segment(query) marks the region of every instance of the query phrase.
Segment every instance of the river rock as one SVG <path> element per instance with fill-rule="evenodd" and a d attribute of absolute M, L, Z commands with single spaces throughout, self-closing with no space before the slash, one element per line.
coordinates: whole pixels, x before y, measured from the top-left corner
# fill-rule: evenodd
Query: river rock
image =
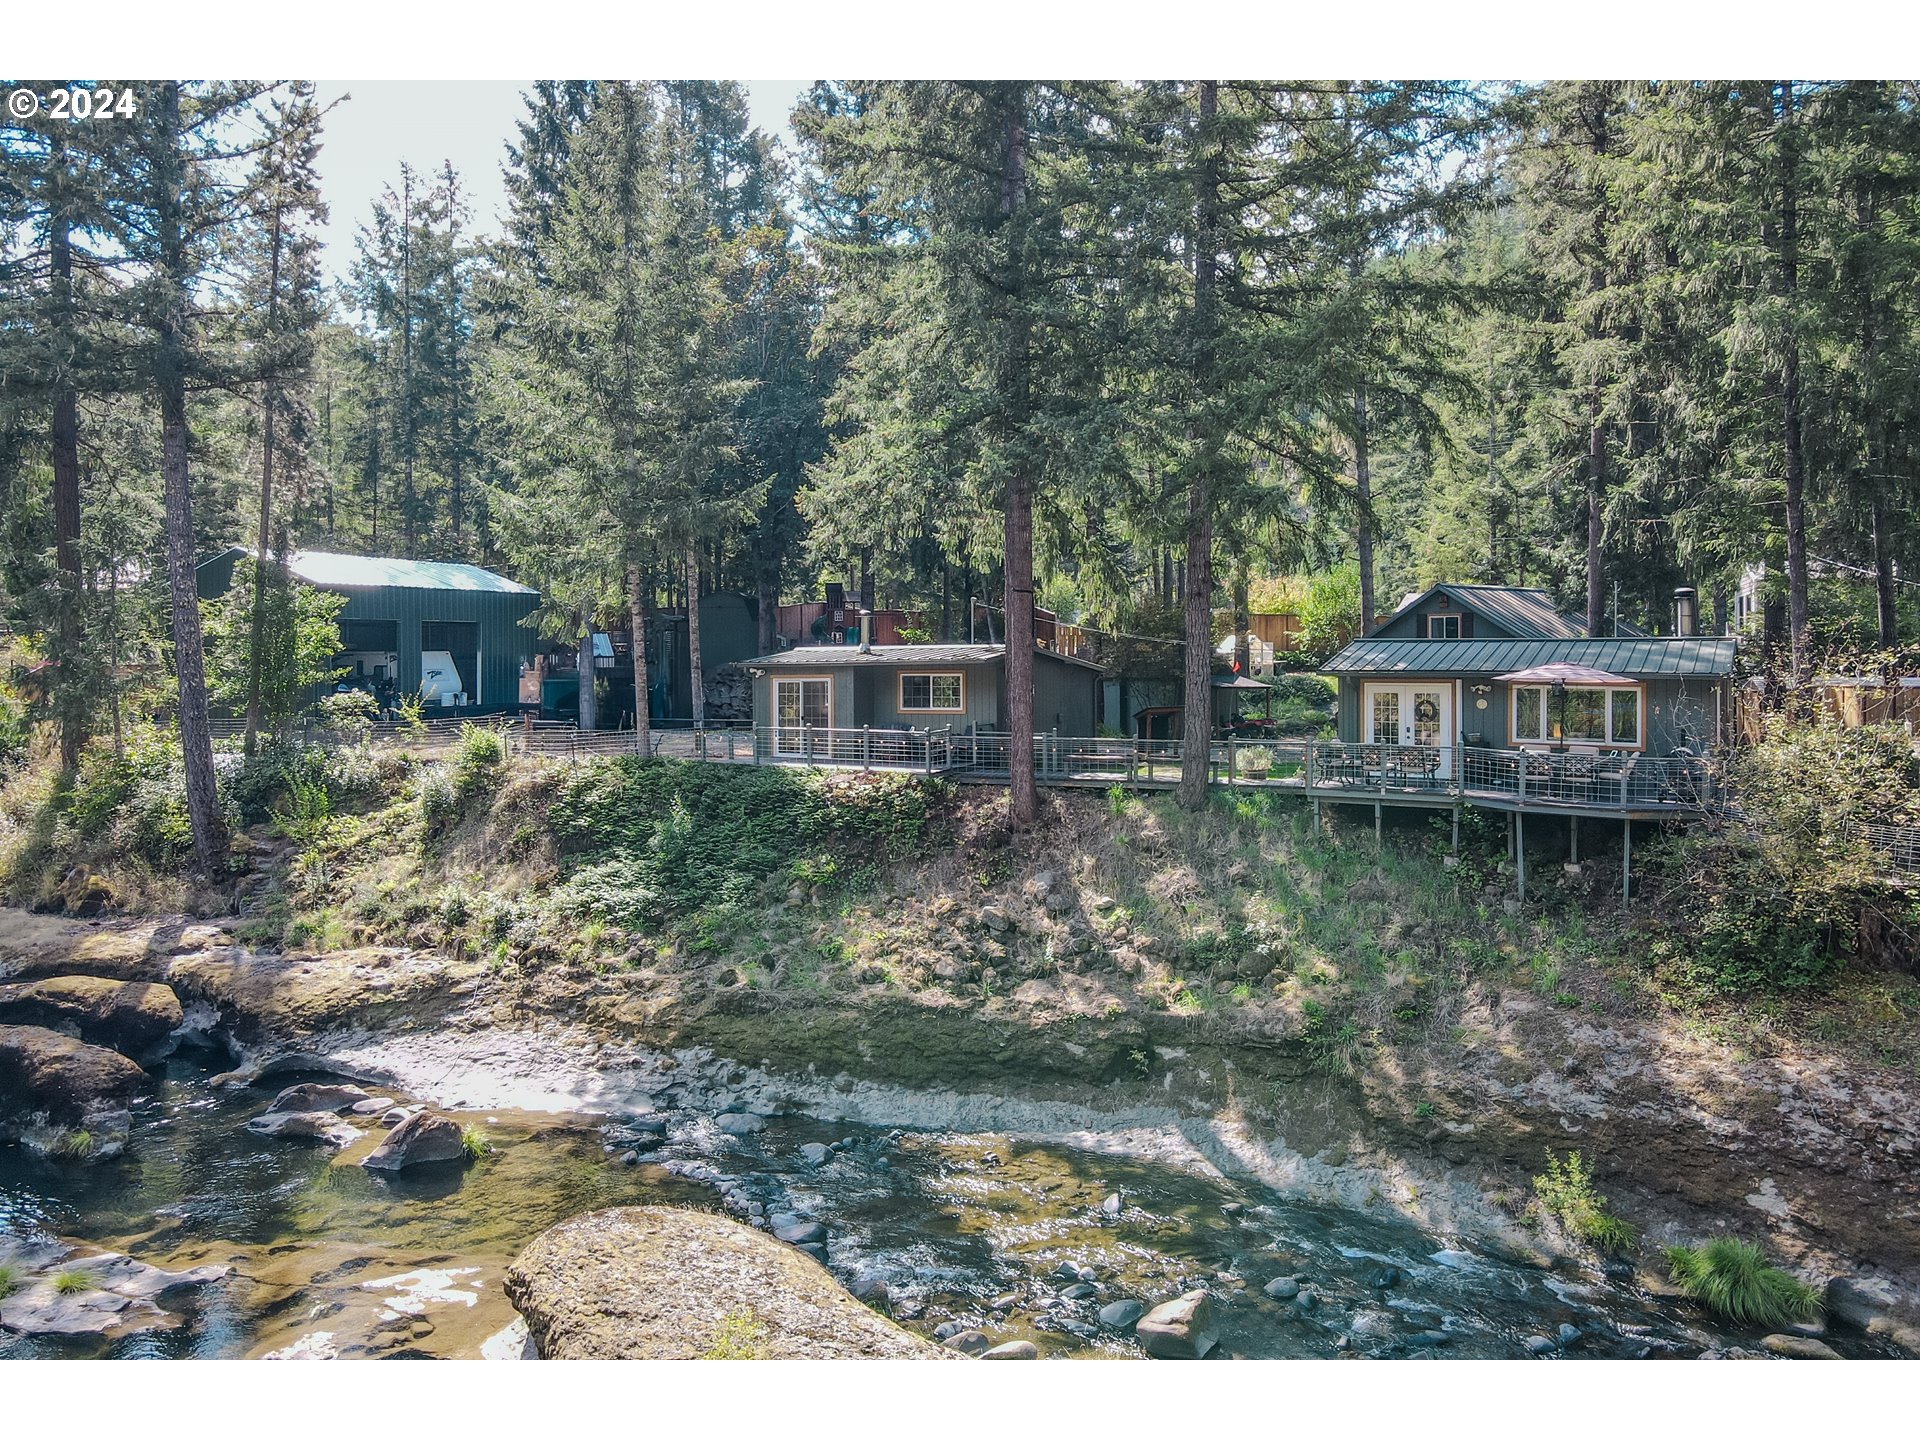
<path fill-rule="evenodd" d="M 1122 1196 L 1116 1192 L 1106 1196 L 1102 1202 L 1100 1208 L 1103 1215 L 1110 1217 L 1118 1216 L 1121 1212 L 1123 1201 Z"/>
<path fill-rule="evenodd" d="M 1083 1300 L 1093 1297 L 1097 1292 L 1098 1288 L 1095 1284 L 1083 1281 L 1062 1289 L 1059 1298 L 1069 1301 Z"/>
<path fill-rule="evenodd" d="M 1039 1358 L 1038 1348 L 1033 1342 L 1024 1340 L 1015 1340 L 1006 1342 L 983 1351 L 978 1357 L 982 1360 L 1034 1360 Z"/>
<path fill-rule="evenodd" d="M 251 1133 L 278 1138 L 319 1141 L 344 1148 L 359 1138 L 360 1131 L 328 1110 L 268 1112 L 249 1120 L 244 1127 Z"/>
<path fill-rule="evenodd" d="M 508 1297 L 526 1319 L 533 1343 L 542 1359 L 689 1359 L 702 1357 L 718 1342 L 723 1321 L 753 1327 L 759 1351 L 770 1359 L 957 1358 L 956 1354 L 912 1333 L 854 1299 L 830 1274 L 759 1231 L 721 1216 L 669 1207 L 627 1207 L 575 1216 L 537 1237 L 510 1267 L 505 1284 Z"/>
<path fill-rule="evenodd" d="M 158 1052 L 184 1019 L 181 1003 L 171 987 L 162 983 L 114 980 L 89 976 L 66 976 L 0 985 L 0 1020 L 75 1031 L 86 1041 L 137 1055 L 148 1055 Z"/>
<path fill-rule="evenodd" d="M 1558 1348 L 1557 1342 L 1550 1337 L 1535 1334 L 1525 1337 L 1522 1343 L 1530 1354 L 1540 1356 L 1554 1353 Z"/>
<path fill-rule="evenodd" d="M 1295 1299 L 1300 1294 L 1300 1286 L 1297 1280 L 1289 1276 L 1281 1276 L 1269 1281 L 1263 1288 L 1263 1293 L 1274 1300 L 1289 1301 Z"/>
<path fill-rule="evenodd" d="M 357 1107 L 373 1100 L 367 1091 L 355 1084 L 304 1083 L 285 1088 L 279 1092 L 267 1108 L 267 1113 L 324 1111 L 338 1113 L 357 1111 Z M 391 1101 L 382 1101 L 378 1108 L 384 1108 Z"/>
<path fill-rule="evenodd" d="M 977 1329 L 959 1329 L 940 1341 L 944 1347 L 962 1354 L 972 1356 L 980 1356 L 991 1347 L 991 1340 L 985 1333 Z"/>
<path fill-rule="evenodd" d="M 1827 1283 L 1824 1299 L 1824 1309 L 1829 1320 L 1864 1331 L 1874 1319 L 1887 1316 L 1894 1306 L 1894 1295 L 1891 1286 L 1883 1280 L 1865 1278 L 1835 1277 Z"/>
<path fill-rule="evenodd" d="M 1814 1338 L 1775 1333 L 1765 1336 L 1760 1342 L 1761 1349 L 1788 1358 L 1814 1360 L 1836 1360 L 1844 1358 L 1835 1350 L 1824 1342 Z"/>
<path fill-rule="evenodd" d="M 1144 1307 L 1139 1301 L 1131 1299 L 1121 1299 L 1103 1306 L 1098 1313 L 1100 1323 L 1110 1328 L 1123 1330 L 1132 1326 L 1144 1313 Z"/>
<path fill-rule="evenodd" d="M 744 1112 L 731 1112 L 717 1116 L 715 1125 L 724 1133 L 735 1136 L 745 1136 L 766 1130 L 768 1122 L 766 1117 Z"/>
<path fill-rule="evenodd" d="M 113 1251 L 68 1262 L 57 1270 L 48 1268 L 22 1289 L 6 1298 L 1 1309 L 6 1330 L 29 1335 L 120 1335 L 171 1323 L 173 1319 L 154 1302 L 171 1291 L 212 1283 L 232 1273 L 229 1266 L 213 1265 L 171 1272 Z M 63 1291 L 57 1285 L 58 1274 L 81 1273 L 90 1283 L 87 1289 Z"/>
<path fill-rule="evenodd" d="M 799 1147 L 799 1157 L 805 1163 L 815 1168 L 827 1164 L 831 1154 L 828 1146 L 819 1142 L 810 1142 Z"/>
<path fill-rule="evenodd" d="M 1150 1356 L 1162 1359 L 1202 1359 L 1218 1341 L 1210 1298 L 1204 1290 L 1194 1290 L 1152 1309 L 1138 1321 L 1134 1331 Z"/>
<path fill-rule="evenodd" d="M 370 1170 L 395 1171 L 420 1163 L 443 1162 L 465 1158 L 461 1126 L 449 1117 L 423 1110 L 399 1124 L 374 1151 L 361 1160 L 361 1165 Z"/>
<path fill-rule="evenodd" d="M 827 1227 L 822 1222 L 791 1217 L 781 1223 L 777 1220 L 773 1232 L 776 1239 L 791 1245 L 805 1245 L 823 1243 L 828 1237 Z"/>
<path fill-rule="evenodd" d="M 92 1045 L 38 1026 L 0 1025 L 0 1112 L 26 1113 L 44 1110 L 56 1119 L 76 1119 L 105 1100 L 125 1098 L 143 1085 L 147 1077 L 145 1071 L 132 1060 L 112 1050 Z"/>

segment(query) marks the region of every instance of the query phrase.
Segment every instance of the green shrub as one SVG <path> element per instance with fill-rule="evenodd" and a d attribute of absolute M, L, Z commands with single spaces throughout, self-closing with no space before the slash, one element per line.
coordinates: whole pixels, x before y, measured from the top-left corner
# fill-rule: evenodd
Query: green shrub
<path fill-rule="evenodd" d="M 1858 833 L 1860 822 L 1913 823 L 1920 818 L 1920 799 L 1910 738 L 1893 726 L 1851 727 L 1771 716 L 1758 743 L 1746 747 L 1731 766 L 1727 781 L 1739 798 L 1740 809 L 1719 824 L 1670 840 L 1649 856 L 1649 871 L 1660 880 L 1679 941 L 1656 942 L 1654 958 L 1704 988 L 1728 993 L 1810 991 L 1832 982 L 1858 950 L 1863 922 L 1874 908 L 1894 901 L 1880 864 Z"/>
<path fill-rule="evenodd" d="M 1289 705 L 1317 709 L 1324 718 L 1329 714 L 1337 696 L 1333 685 L 1315 674 L 1286 674 L 1275 676 L 1270 683 L 1276 705 Z"/>
<path fill-rule="evenodd" d="M 507 757 L 505 743 L 499 729 L 463 723 L 451 761 L 454 788 L 457 798 L 463 802 L 493 787 L 499 768 Z"/>
<path fill-rule="evenodd" d="M 1665 1251 L 1673 1281 L 1721 1317 L 1735 1323 L 1773 1330 L 1813 1318 L 1821 1308 L 1818 1293 L 1798 1279 L 1768 1265 L 1757 1245 L 1723 1236 L 1696 1248 L 1673 1246 Z"/>
<path fill-rule="evenodd" d="M 714 904 L 746 902 L 770 878 L 812 875 L 821 855 L 833 856 L 836 877 L 866 864 L 904 858 L 919 848 L 949 812 L 955 791 L 944 782 L 903 775 L 830 775 L 781 767 L 734 767 L 631 756 L 574 766 L 561 784 L 548 816 L 566 879 L 555 896 L 565 908 L 633 929 L 690 914 Z"/>
<path fill-rule="evenodd" d="M 460 1140 L 463 1156 L 470 1161 L 479 1161 L 493 1152 L 493 1144 L 483 1130 L 473 1126 L 467 1126 L 462 1128 Z"/>
<path fill-rule="evenodd" d="M 1534 1178 L 1533 1185 L 1542 1207 L 1559 1220 L 1568 1232 L 1603 1254 L 1614 1255 L 1630 1251 L 1639 1238 L 1636 1230 L 1630 1225 L 1607 1212 L 1607 1200 L 1594 1189 L 1591 1170 L 1583 1165 L 1579 1151 L 1570 1152 L 1563 1160 L 1547 1150 L 1547 1172 Z"/>
<path fill-rule="evenodd" d="M 378 718 L 378 704 L 372 695 L 359 689 L 326 694 L 317 704 L 315 709 L 318 722 L 327 729 L 357 740 L 364 740 L 370 733 Z"/>
<path fill-rule="evenodd" d="M 53 1282 L 55 1292 L 62 1295 L 68 1295 L 89 1292 L 99 1287 L 95 1277 L 87 1271 L 76 1269 L 68 1269 L 57 1273 Z"/>

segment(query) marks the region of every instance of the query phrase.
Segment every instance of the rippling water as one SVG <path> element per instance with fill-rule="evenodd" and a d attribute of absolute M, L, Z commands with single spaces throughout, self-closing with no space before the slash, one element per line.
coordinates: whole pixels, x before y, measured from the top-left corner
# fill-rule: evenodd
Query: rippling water
<path fill-rule="evenodd" d="M 1583 1270 L 1554 1271 L 1420 1230 L 1388 1212 L 1306 1204 L 1206 1171 L 1041 1141 L 772 1118 L 763 1132 L 735 1139 L 698 1113 L 668 1112 L 666 1137 L 636 1166 L 611 1162 L 602 1117 L 484 1115 L 497 1150 L 481 1163 L 381 1178 L 352 1163 L 376 1137 L 346 1152 L 251 1135 L 243 1126 L 291 1076 L 251 1090 L 213 1091 L 192 1059 L 175 1059 L 139 1110 L 126 1157 L 85 1167 L 0 1147 L 0 1233 L 49 1235 L 122 1249 L 158 1265 L 233 1264 L 236 1275 L 172 1304 L 174 1326 L 112 1340 L 53 1340 L 0 1333 L 0 1355 L 233 1356 L 317 1344 L 342 1354 L 472 1354 L 514 1318 L 499 1287 L 506 1265 L 531 1237 L 566 1216 L 615 1204 L 662 1203 L 799 1215 L 827 1223 L 829 1265 L 846 1282 L 886 1281 L 897 1318 L 923 1332 L 958 1321 L 999 1339 L 1030 1338 L 1049 1356 L 1137 1356 L 1132 1336 L 1099 1324 L 1097 1310 L 1117 1298 L 1156 1302 L 1203 1284 L 1214 1294 L 1223 1352 L 1250 1357 L 1376 1355 L 1523 1356 L 1527 1337 L 1579 1330 L 1565 1357 L 1687 1355 L 1756 1338 L 1705 1326 L 1691 1305 L 1651 1299 Z M 1267 1298 L 1262 1287 L 1276 1276 L 1296 1276 L 1318 1299 L 1311 1309 Z M 826 1165 L 810 1165 L 800 1152 L 810 1141 L 837 1146 Z"/>

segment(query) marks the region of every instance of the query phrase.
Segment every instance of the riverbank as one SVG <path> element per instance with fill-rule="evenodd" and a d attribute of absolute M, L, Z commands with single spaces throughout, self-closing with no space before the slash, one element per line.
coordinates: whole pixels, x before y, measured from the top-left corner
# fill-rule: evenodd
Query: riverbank
<path fill-rule="evenodd" d="M 1862 971 L 1803 1002 L 1726 1001 L 1681 988 L 1655 957 L 1676 942 L 1656 903 L 1622 911 L 1595 867 L 1565 868 L 1514 904 L 1499 859 L 1471 829 L 1459 859 L 1423 827 L 1316 831 L 1299 806 L 1244 797 L 1197 815 L 1124 795 L 1050 795 L 1040 827 L 1012 833 L 1001 800 L 916 780 L 619 762 L 579 766 L 479 756 L 427 766 L 382 804 L 305 829 L 297 844 L 264 827 L 244 836 L 235 872 L 197 918 L 81 920 L 11 911 L 0 925 L 0 982 L 77 975 L 166 983 L 179 995 L 189 1032 L 229 1047 L 238 1081 L 309 1066 L 384 1081 L 460 1104 L 590 1112 L 648 1099 L 654 1084 L 715 1115 L 748 1093 L 778 1112 L 901 1127 L 1073 1137 L 1094 1149 L 1129 1135 L 1302 1200 L 1385 1212 L 1519 1256 L 1589 1253 L 1532 1199 L 1548 1155 L 1578 1151 L 1615 1213 L 1642 1232 L 1628 1268 L 1659 1284 L 1662 1245 L 1739 1234 L 1815 1284 L 1840 1275 L 1879 1286 L 1898 1309 L 1919 1295 L 1920 988 L 1898 973 Z"/>

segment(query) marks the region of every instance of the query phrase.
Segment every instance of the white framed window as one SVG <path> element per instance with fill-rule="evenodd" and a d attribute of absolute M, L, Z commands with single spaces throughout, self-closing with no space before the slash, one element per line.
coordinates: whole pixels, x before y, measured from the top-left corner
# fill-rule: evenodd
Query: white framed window
<path fill-rule="evenodd" d="M 1455 640 L 1461 638 L 1461 617 L 1457 614 L 1431 614 L 1426 617 L 1427 638 Z"/>
<path fill-rule="evenodd" d="M 1513 687 L 1511 702 L 1511 739 L 1516 744 L 1568 742 L 1638 748 L 1643 745 L 1643 687 L 1521 685 Z"/>
<path fill-rule="evenodd" d="M 901 712 L 960 713 L 964 710 L 964 678 L 962 672 L 904 672 L 900 675 L 897 709 Z"/>

